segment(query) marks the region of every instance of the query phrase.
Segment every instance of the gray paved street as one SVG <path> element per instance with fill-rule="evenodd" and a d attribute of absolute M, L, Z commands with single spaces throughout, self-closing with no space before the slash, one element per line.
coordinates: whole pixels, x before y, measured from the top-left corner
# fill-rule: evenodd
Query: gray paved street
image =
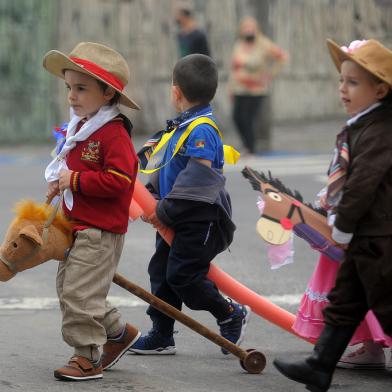
<path fill-rule="evenodd" d="M 301 358 L 312 349 L 310 345 L 253 314 L 242 347 L 259 349 L 267 356 L 267 366 L 261 375 L 251 375 L 244 372 L 234 356 L 223 357 L 217 346 L 178 323 L 176 336 L 177 355 L 163 357 L 126 355 L 112 370 L 105 372 L 103 380 L 85 383 L 62 383 L 53 379 L 53 369 L 64 364 L 72 352 L 63 342 L 60 330 L 60 312 L 57 306 L 55 287 L 56 262 L 52 261 L 33 269 L 22 273 L 9 282 L 0 284 L 0 392 L 17 391 L 115 391 L 155 392 L 162 391 L 184 392 L 215 391 L 219 392 L 302 391 L 304 387 L 281 377 L 271 364 L 274 357 Z M 290 311 L 295 312 L 318 255 L 300 240 L 296 240 L 295 263 L 272 272 L 266 260 L 264 244 L 254 230 L 258 216 L 256 206 L 257 194 L 239 172 L 245 164 L 258 169 L 270 169 L 286 183 L 300 190 L 306 199 L 311 201 L 325 179 L 324 173 L 328 164 L 330 146 L 334 138 L 332 132 L 341 122 L 330 122 L 302 128 L 302 139 L 294 137 L 301 134 L 300 127 L 280 127 L 273 143 L 280 154 L 259 157 L 227 169 L 227 185 L 232 197 L 237 228 L 235 240 L 230 249 L 215 260 L 216 264 L 245 285 Z M 49 148 L 16 147 L 12 148 L 0 148 L 0 235 L 2 239 L 12 216 L 12 205 L 21 198 L 32 198 L 37 201 L 44 201 L 45 187 L 42 175 L 48 156 Z M 154 235 L 153 229 L 141 221 L 130 224 L 119 272 L 148 290 L 147 263 L 153 251 Z M 392 384 L 392 374 L 386 371 L 361 372 L 337 370 L 331 391 L 385 391 Z M 145 313 L 146 306 L 142 301 L 114 285 L 110 293 L 114 303 L 118 304 L 125 318 L 145 332 L 151 326 Z M 207 313 L 184 311 L 216 331 L 215 321 Z M 311 149 L 319 154 L 307 154 Z"/>

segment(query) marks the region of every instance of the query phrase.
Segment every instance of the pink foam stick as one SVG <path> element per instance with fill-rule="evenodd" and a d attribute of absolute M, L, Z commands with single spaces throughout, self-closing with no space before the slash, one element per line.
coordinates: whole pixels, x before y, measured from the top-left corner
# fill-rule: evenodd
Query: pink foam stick
<path fill-rule="evenodd" d="M 239 303 L 249 305 L 253 312 L 265 319 L 285 330 L 311 343 L 315 342 L 311 339 L 307 339 L 297 335 L 291 328 L 296 317 L 291 313 L 273 303 L 245 286 L 236 280 L 212 263 L 211 262 L 208 276 L 217 286 L 220 291 Z M 133 196 L 137 203 L 147 216 L 151 215 L 155 210 L 157 202 L 141 182 L 137 178 Z M 169 227 L 164 230 L 159 232 L 166 242 L 170 245 L 174 236 L 174 232 Z M 130 209 L 134 208 L 131 203 Z"/>
<path fill-rule="evenodd" d="M 129 209 L 129 217 L 131 221 L 135 221 L 136 220 L 142 216 L 144 212 L 140 206 L 133 197 Z"/>

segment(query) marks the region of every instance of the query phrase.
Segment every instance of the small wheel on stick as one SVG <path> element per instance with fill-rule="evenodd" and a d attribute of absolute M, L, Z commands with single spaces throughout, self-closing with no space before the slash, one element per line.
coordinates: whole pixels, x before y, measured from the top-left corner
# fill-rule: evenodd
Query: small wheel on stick
<path fill-rule="evenodd" d="M 247 353 L 244 359 L 240 360 L 240 363 L 241 367 L 249 373 L 254 374 L 258 374 L 262 372 L 266 365 L 266 358 L 264 354 L 254 349 L 249 349 L 245 351 L 247 352 Z"/>

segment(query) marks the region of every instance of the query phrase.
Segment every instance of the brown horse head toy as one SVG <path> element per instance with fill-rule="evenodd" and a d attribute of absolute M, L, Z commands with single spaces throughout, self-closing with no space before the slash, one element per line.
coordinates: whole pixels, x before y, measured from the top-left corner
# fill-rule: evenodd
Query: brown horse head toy
<path fill-rule="evenodd" d="M 343 250 L 332 245 L 331 228 L 327 223 L 326 212 L 320 209 L 316 209 L 310 204 L 304 203 L 301 194 L 297 191 L 293 191 L 288 188 L 278 179 L 271 176 L 270 172 L 268 177 L 262 172 L 258 172 L 246 166 L 241 173 L 251 182 L 254 189 L 260 192 L 264 202 L 264 208 L 260 218 L 257 223 L 257 230 L 261 237 L 267 242 L 274 245 L 281 245 L 288 241 L 293 232 L 300 237 L 304 239 L 315 249 L 325 254 L 336 261 L 341 261 L 343 257 Z"/>
<path fill-rule="evenodd" d="M 66 252 L 72 243 L 72 230 L 73 224 L 67 220 L 61 213 L 57 212 L 54 207 L 47 204 L 38 204 L 32 201 L 26 200 L 18 203 L 15 208 L 16 216 L 7 230 L 4 240 L 0 247 L 0 281 L 7 281 L 13 277 L 19 272 L 34 267 L 51 259 L 60 260 L 64 260 L 66 256 Z"/>

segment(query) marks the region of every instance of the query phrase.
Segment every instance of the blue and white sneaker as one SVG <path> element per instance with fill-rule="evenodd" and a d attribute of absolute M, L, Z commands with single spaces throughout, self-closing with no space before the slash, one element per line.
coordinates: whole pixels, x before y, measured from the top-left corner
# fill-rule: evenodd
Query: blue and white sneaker
<path fill-rule="evenodd" d="M 232 315 L 227 319 L 216 322 L 220 328 L 220 335 L 236 345 L 240 345 L 243 340 L 245 335 L 245 331 L 250 318 L 251 310 L 249 306 L 232 303 L 231 305 L 233 309 Z M 230 353 L 223 348 L 220 348 L 223 354 L 227 355 Z"/>
<path fill-rule="evenodd" d="M 172 355 L 176 354 L 176 350 L 173 335 L 164 335 L 159 331 L 151 329 L 148 334 L 140 337 L 134 344 L 130 346 L 129 351 L 136 354 L 147 355 Z"/>

